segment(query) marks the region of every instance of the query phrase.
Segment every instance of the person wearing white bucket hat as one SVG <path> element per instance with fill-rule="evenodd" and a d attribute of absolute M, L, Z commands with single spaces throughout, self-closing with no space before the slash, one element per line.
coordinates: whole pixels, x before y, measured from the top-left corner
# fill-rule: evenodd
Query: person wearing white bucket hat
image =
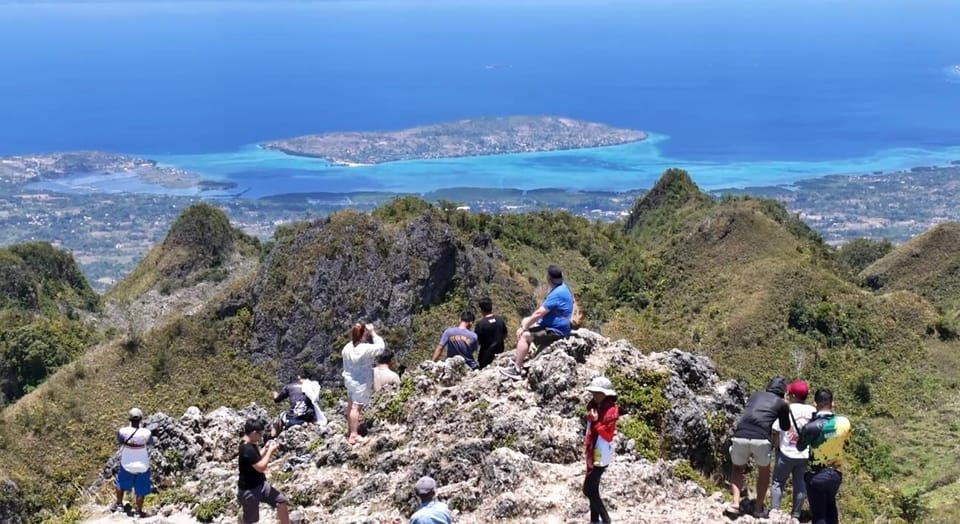
<path fill-rule="evenodd" d="M 591 523 L 610 524 L 610 518 L 600 496 L 599 488 L 600 478 L 612 459 L 613 451 L 612 441 L 616 430 L 616 424 L 619 414 L 616 402 L 616 393 L 610 380 L 603 376 L 596 376 L 585 389 L 593 395 L 587 406 L 587 429 L 585 437 L 585 453 L 587 472 L 583 487 L 583 492 L 590 502 Z"/>

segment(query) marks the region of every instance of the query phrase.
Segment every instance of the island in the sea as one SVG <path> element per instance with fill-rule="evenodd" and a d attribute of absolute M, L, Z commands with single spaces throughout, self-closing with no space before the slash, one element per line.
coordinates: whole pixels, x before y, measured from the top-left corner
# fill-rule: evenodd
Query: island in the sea
<path fill-rule="evenodd" d="M 510 116 L 469 119 L 385 132 L 340 132 L 301 136 L 262 143 L 261 147 L 297 156 L 320 158 L 337 165 L 367 165 L 398 161 L 476 156 L 564 150 L 620 145 L 645 140 L 648 135 L 643 131 L 611 127 L 606 125 L 553 116 Z"/>
<path fill-rule="evenodd" d="M 153 160 L 127 155 L 93 151 L 70 152 L 0 157 L 0 183 L 7 182 L 13 183 L 62 178 L 74 175 L 125 175 L 134 176 L 144 182 L 168 188 L 196 188 L 201 191 L 212 191 L 236 188 L 235 182 L 202 179 L 199 174 L 174 167 L 161 165 Z"/>

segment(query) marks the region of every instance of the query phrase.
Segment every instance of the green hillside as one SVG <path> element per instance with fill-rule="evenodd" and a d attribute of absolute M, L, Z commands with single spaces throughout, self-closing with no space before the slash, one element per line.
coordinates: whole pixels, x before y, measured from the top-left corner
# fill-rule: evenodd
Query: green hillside
<path fill-rule="evenodd" d="M 800 377 L 835 390 L 840 410 L 853 419 L 852 463 L 842 489 L 841 504 L 845 522 L 916 520 L 928 504 L 943 515 L 955 510 L 945 491 L 933 492 L 960 477 L 958 459 L 946 458 L 937 473 L 927 466 L 946 442 L 957 439 L 951 392 L 958 387 L 958 343 L 938 331 L 950 294 L 933 295 L 918 281 L 901 280 L 910 269 L 888 268 L 880 293 L 860 286 L 850 275 L 851 265 L 806 225 L 774 201 L 745 198 L 709 199 L 682 170 L 670 170 L 635 206 L 625 223 L 600 224 L 552 210 L 519 215 L 470 214 L 451 205 L 434 206 L 413 197 L 402 197 L 368 215 L 347 211 L 319 220 L 280 227 L 261 258 L 258 245 L 235 232 L 220 211 L 207 205 L 190 209 L 173 224 L 166 240 L 105 298 L 110 305 L 143 298 L 148 290 L 171 293 L 199 282 L 221 282 L 197 314 L 169 316 L 141 336 L 119 332 L 2 413 L 0 470 L 19 483 L 32 510 L 70 503 L 77 493 L 57 488 L 65 482 L 85 486 L 112 450 L 110 434 L 131 404 L 177 416 L 192 404 L 205 409 L 224 403 L 238 408 L 252 401 L 266 403 L 270 389 L 306 366 L 318 371 L 334 397 L 339 398 L 339 351 L 352 321 L 376 321 L 403 363 L 414 366 L 431 351 L 441 331 L 482 296 L 490 295 L 512 331 L 546 290 L 542 274 L 549 263 L 560 263 L 591 328 L 651 352 L 677 347 L 701 352 L 716 360 L 725 376 L 741 379 L 757 390 L 774 374 Z M 5 296 L 31 303 L 27 287 L 14 285 Z M 937 237 L 918 249 L 938 253 L 948 239 Z M 21 257 L 12 274 L 28 273 L 31 266 Z M 235 271 L 229 261 L 238 258 L 256 262 Z M 723 471 L 704 471 L 719 483 Z"/>

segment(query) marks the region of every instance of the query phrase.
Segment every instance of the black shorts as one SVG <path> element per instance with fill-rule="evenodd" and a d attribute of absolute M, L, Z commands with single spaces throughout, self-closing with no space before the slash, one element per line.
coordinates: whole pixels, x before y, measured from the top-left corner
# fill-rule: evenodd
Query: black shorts
<path fill-rule="evenodd" d="M 552 328 L 548 328 L 538 325 L 534 325 L 529 330 L 533 340 L 534 345 L 541 349 L 560 339 L 566 338 L 567 337 L 558 331 Z"/>

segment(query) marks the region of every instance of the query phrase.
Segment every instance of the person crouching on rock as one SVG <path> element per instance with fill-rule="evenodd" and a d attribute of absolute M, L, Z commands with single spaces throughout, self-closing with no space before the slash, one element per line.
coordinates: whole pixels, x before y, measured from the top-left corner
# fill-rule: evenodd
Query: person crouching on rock
<path fill-rule="evenodd" d="M 373 387 L 374 375 L 374 363 L 378 355 L 385 350 L 385 344 L 382 338 L 376 333 L 373 325 L 356 323 L 351 330 L 351 341 L 346 344 L 342 351 L 343 371 L 342 375 L 348 394 L 348 400 L 345 413 L 348 423 L 349 434 L 348 439 L 349 444 L 363 443 L 367 440 L 359 435 L 360 413 L 363 406 L 369 403 Z"/>
<path fill-rule="evenodd" d="M 270 441 L 261 451 L 256 444 L 262 440 L 264 429 L 264 423 L 257 419 L 248 419 L 244 425 L 244 435 L 239 448 L 239 470 L 237 498 L 241 509 L 240 523 L 245 524 L 251 524 L 259 521 L 259 503 L 266 503 L 277 510 L 277 518 L 281 524 L 289 524 L 289 511 L 286 497 L 266 481 L 266 471 L 273 454 L 279 448 L 276 440 Z"/>
<path fill-rule="evenodd" d="M 601 476 L 612 460 L 613 450 L 612 443 L 616 429 L 616 424 L 619 414 L 616 402 L 616 393 L 610 380 L 602 376 L 596 376 L 586 389 L 593 395 L 587 406 L 587 428 L 585 440 L 586 476 L 583 487 L 583 493 L 590 501 L 590 522 L 609 524 L 611 520 L 600 496 L 599 487 Z"/>

